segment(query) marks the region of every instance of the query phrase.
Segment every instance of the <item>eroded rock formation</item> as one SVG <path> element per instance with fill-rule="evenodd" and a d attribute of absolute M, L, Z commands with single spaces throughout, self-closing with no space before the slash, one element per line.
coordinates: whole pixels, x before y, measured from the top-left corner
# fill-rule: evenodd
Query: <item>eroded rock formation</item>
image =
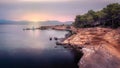
<path fill-rule="evenodd" d="M 119 27 L 118 29 L 102 28 L 98 27 L 96 28 L 83 28 L 78 30 L 77 34 L 75 34 L 63 41 L 63 43 L 67 44 L 71 44 L 74 47 L 82 47 L 82 51 L 84 54 L 82 58 L 81 59 L 78 64 L 79 66 L 79 68 L 120 68 L 120 31 Z"/>

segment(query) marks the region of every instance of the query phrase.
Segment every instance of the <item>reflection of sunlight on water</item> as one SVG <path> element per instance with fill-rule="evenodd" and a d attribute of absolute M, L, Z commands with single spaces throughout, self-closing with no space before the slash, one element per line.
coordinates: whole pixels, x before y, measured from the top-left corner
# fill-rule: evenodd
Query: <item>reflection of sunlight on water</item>
<path fill-rule="evenodd" d="M 28 44 L 30 47 L 31 48 L 40 49 L 38 48 L 43 49 L 45 48 L 43 41 L 42 43 L 40 39 L 41 38 L 40 34 L 40 30 L 28 30 L 26 31 L 28 36 L 29 40 L 26 41 L 30 43 Z M 32 27 L 37 28 L 39 27 L 39 24 L 37 23 L 29 23 L 31 24 L 27 25 L 27 28 L 34 28 Z"/>
<path fill-rule="evenodd" d="M 38 30 L 29 30 L 29 35 L 36 38 L 40 36 L 40 31 Z M 38 28 L 40 26 L 39 23 L 31 23 L 26 27 L 31 28 Z"/>
<path fill-rule="evenodd" d="M 44 30 L 42 31 L 42 30 L 26 30 L 27 36 L 28 37 L 28 40 L 26 39 L 26 40 L 28 43 L 25 44 L 28 44 L 29 46 L 27 47 L 38 49 L 40 48 L 40 49 L 49 49 L 49 48 L 53 48 L 56 45 L 54 44 L 56 41 L 55 40 L 49 41 L 49 38 L 51 37 L 54 38 L 54 37 L 57 37 L 57 38 L 63 38 L 65 34 L 67 33 L 66 31 L 56 31 L 56 30 Z M 37 23 L 34 23 L 34 25 L 33 24 L 30 24 L 27 26 L 27 28 L 32 28 L 34 26 L 34 28 L 39 27 L 39 25 Z M 45 46 L 46 44 L 47 46 Z M 29 44 L 28 43 L 29 43 Z M 52 46 L 51 46 L 52 45 Z"/>
<path fill-rule="evenodd" d="M 40 36 L 40 31 L 38 30 L 29 30 L 29 33 L 28 33 L 31 37 L 36 38 Z"/>
<path fill-rule="evenodd" d="M 40 31 L 38 30 L 29 30 L 28 33 L 30 37 L 30 40 L 27 42 L 30 42 L 30 46 L 33 48 L 37 48 L 38 50 L 38 48 L 43 49 L 45 48 L 44 43 L 39 40 L 40 36 Z"/>

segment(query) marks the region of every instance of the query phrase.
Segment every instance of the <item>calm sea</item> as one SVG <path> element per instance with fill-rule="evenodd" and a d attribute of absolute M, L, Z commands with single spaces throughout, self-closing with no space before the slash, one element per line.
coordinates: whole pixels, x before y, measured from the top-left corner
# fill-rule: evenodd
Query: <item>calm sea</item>
<path fill-rule="evenodd" d="M 50 41 L 49 38 L 52 37 L 64 38 L 64 35 L 68 32 L 64 31 L 46 30 L 33 30 L 23 31 L 23 28 L 30 27 L 32 27 L 32 25 L 0 25 L 0 68 L 77 68 L 77 64 L 75 62 L 75 58 L 73 53 L 68 49 L 66 49 L 61 46 L 58 46 L 54 43 L 57 41 L 54 40 Z"/>

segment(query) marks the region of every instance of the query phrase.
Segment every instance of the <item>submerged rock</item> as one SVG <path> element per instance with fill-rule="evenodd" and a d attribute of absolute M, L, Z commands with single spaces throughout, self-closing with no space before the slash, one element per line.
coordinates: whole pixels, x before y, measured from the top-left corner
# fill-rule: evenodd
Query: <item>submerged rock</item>
<path fill-rule="evenodd" d="M 52 37 L 50 37 L 49 39 L 51 42 L 52 38 Z"/>
<path fill-rule="evenodd" d="M 56 37 L 54 37 L 54 40 L 58 40 L 58 38 Z"/>

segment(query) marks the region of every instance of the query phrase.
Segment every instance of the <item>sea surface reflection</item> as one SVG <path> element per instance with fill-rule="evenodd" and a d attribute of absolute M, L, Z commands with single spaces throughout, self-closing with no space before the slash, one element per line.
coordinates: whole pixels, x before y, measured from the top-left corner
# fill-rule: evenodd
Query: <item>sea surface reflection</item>
<path fill-rule="evenodd" d="M 40 31 L 42 30 L 32 30 L 24 31 L 21 29 L 28 27 L 28 25 L 0 25 L 0 68 L 76 68 L 77 66 L 77 64 L 75 64 L 74 59 L 75 58 L 73 54 L 72 54 L 70 50 L 66 49 L 61 46 L 57 46 L 57 48 L 55 48 L 55 40 L 50 41 L 49 38 L 52 37 L 56 37 L 63 38 L 64 36 L 67 32 L 65 31 L 46 30 Z"/>

